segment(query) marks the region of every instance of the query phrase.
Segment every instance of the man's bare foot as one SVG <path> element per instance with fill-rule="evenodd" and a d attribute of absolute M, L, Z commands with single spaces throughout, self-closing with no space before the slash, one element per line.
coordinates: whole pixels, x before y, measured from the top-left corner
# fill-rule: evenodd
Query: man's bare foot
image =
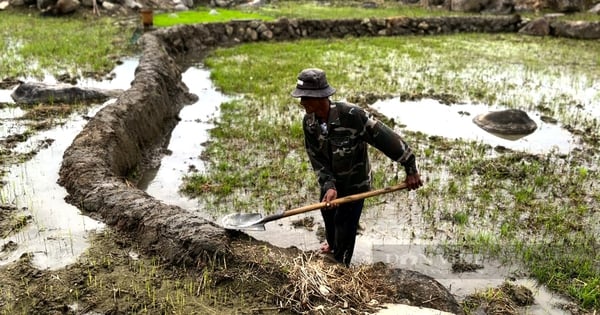
<path fill-rule="evenodd" d="M 320 253 L 324 254 L 328 253 L 332 253 L 331 249 L 327 242 L 326 242 L 322 244 L 321 243 L 320 252 Z"/>

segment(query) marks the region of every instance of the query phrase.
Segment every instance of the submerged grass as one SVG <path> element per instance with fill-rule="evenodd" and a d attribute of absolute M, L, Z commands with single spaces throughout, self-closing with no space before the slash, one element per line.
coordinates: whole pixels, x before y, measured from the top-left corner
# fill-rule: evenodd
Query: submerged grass
<path fill-rule="evenodd" d="M 306 66 L 327 69 L 328 81 L 338 89 L 334 99 L 352 99 L 370 93 L 377 95 L 451 94 L 462 102 L 478 102 L 532 111 L 541 108 L 560 123 L 576 130 L 588 130 L 589 137 L 598 139 L 598 129 L 587 112 L 576 108 L 590 109 L 600 103 L 600 94 L 591 92 L 598 86 L 595 78 L 600 77 L 599 42 L 514 35 L 458 34 L 450 36 L 345 39 L 341 40 L 306 40 L 290 43 L 250 44 L 214 51 L 205 61 L 217 86 L 226 93 L 245 94 L 244 98 L 223 105 L 217 127 L 211 131 L 211 141 L 204 152 L 208 165 L 208 173 L 187 177 L 186 193 L 198 196 L 218 212 L 251 210 L 268 212 L 314 201 L 317 196 L 316 181 L 305 155 L 300 122 L 304 112 L 289 95 L 295 84 L 295 75 Z M 417 237 L 431 238 L 440 229 L 449 230 L 453 236 L 451 242 L 462 246 L 465 251 L 479 251 L 523 265 L 530 274 L 556 291 L 569 295 L 585 308 L 600 308 L 600 269 L 598 265 L 596 220 L 600 187 L 593 178 L 597 178 L 598 142 L 587 142 L 585 150 L 576 150 L 566 155 L 553 152 L 535 155 L 519 152 L 496 153 L 491 147 L 479 143 L 442 138 L 401 130 L 416 152 L 427 185 L 418 191 L 413 202 L 402 195 L 396 196 L 399 208 L 409 204 L 420 209 L 425 222 L 417 231 Z M 405 175 L 377 150 L 371 150 L 377 188 L 396 182 Z"/>

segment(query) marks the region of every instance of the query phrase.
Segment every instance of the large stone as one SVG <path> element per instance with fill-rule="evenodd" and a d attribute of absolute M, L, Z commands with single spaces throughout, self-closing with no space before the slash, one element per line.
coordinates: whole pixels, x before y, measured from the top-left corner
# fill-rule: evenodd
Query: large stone
<path fill-rule="evenodd" d="M 69 14 L 75 12 L 80 6 L 80 2 L 77 0 L 58 0 L 56 4 L 57 12 L 59 14 Z"/>
<path fill-rule="evenodd" d="M 481 128 L 495 135 L 508 139 L 514 140 L 533 133 L 537 128 L 537 124 L 530 118 L 526 112 L 518 109 L 507 109 L 509 110 L 496 111 L 478 115 L 473 118 L 473 122 Z"/>
<path fill-rule="evenodd" d="M 44 16 L 60 16 L 74 13 L 81 5 L 80 0 L 59 0 L 54 4 L 47 5 L 50 3 L 46 0 L 38 0 L 37 2 L 38 8 L 43 11 L 40 13 Z"/>
<path fill-rule="evenodd" d="M 483 10 L 489 4 L 490 0 L 450 0 L 450 8 L 452 11 L 467 12 L 479 12 Z"/>
<path fill-rule="evenodd" d="M 583 0 L 557 0 L 550 3 L 554 4 L 554 8 L 551 8 L 559 12 L 571 13 L 574 12 L 580 12 L 584 11 L 585 5 Z"/>
<path fill-rule="evenodd" d="M 123 91 L 117 90 L 105 90 L 90 88 L 83 88 L 66 84 L 50 85 L 43 83 L 30 82 L 20 84 L 11 95 L 16 104 L 41 104 L 55 103 L 68 104 L 81 103 L 100 102 L 119 95 Z"/>
<path fill-rule="evenodd" d="M 551 23 L 551 27 L 555 36 L 564 37 L 574 38 L 579 39 L 600 39 L 600 22 L 574 21 L 556 21 Z"/>
<path fill-rule="evenodd" d="M 550 22 L 545 18 L 539 18 L 528 23 L 517 32 L 528 35 L 537 36 L 546 36 L 550 35 Z"/>
<path fill-rule="evenodd" d="M 139 9 L 143 8 L 143 5 L 138 2 L 134 0 L 124 0 L 123 2 L 124 6 L 125 6 L 131 9 Z"/>

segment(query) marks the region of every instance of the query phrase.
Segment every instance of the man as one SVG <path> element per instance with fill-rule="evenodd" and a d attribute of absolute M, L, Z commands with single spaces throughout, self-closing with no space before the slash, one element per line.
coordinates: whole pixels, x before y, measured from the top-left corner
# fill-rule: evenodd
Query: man
<path fill-rule="evenodd" d="M 362 109 L 349 103 L 332 101 L 328 98 L 337 90 L 329 85 L 324 71 L 316 68 L 309 68 L 300 72 L 295 90 L 290 94 L 299 99 L 306 112 L 303 121 L 305 147 L 321 188 L 320 199 L 324 202 L 330 202 L 337 198 L 370 190 L 371 186 L 370 166 L 367 152 L 368 144 L 372 145 L 391 159 L 398 162 L 404 167 L 406 174 L 406 182 L 409 190 L 417 189 L 423 185 L 417 169 L 414 155 L 404 140 L 389 127 L 371 117 Z M 336 261 L 346 265 L 350 264 L 354 249 L 359 219 L 363 208 L 364 200 L 337 205 L 333 203 L 329 208 L 321 210 L 325 225 L 327 243 L 322 245 L 321 252 L 333 254 Z"/>

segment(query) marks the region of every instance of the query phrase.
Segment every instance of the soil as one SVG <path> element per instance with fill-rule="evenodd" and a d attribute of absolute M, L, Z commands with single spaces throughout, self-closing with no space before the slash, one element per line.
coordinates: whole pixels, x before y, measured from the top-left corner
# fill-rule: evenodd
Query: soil
<path fill-rule="evenodd" d="M 4 268 L 0 276 L 0 287 L 3 293 L 0 299 L 0 309 L 7 313 L 38 314 L 91 314 L 132 314 L 136 313 L 159 314 L 173 313 L 184 314 L 253 313 L 258 310 L 267 311 L 272 310 L 282 314 L 290 313 L 275 307 L 274 299 L 276 288 L 284 284 L 286 277 L 271 270 L 269 262 L 265 261 L 254 266 L 237 266 L 235 262 L 215 262 L 211 265 L 200 268 L 182 269 L 163 264 L 159 258 L 146 256 L 126 236 L 107 230 L 91 237 L 92 246 L 87 253 L 74 264 L 59 270 L 39 270 L 32 266 L 30 256 L 24 255 L 15 263 Z"/>

